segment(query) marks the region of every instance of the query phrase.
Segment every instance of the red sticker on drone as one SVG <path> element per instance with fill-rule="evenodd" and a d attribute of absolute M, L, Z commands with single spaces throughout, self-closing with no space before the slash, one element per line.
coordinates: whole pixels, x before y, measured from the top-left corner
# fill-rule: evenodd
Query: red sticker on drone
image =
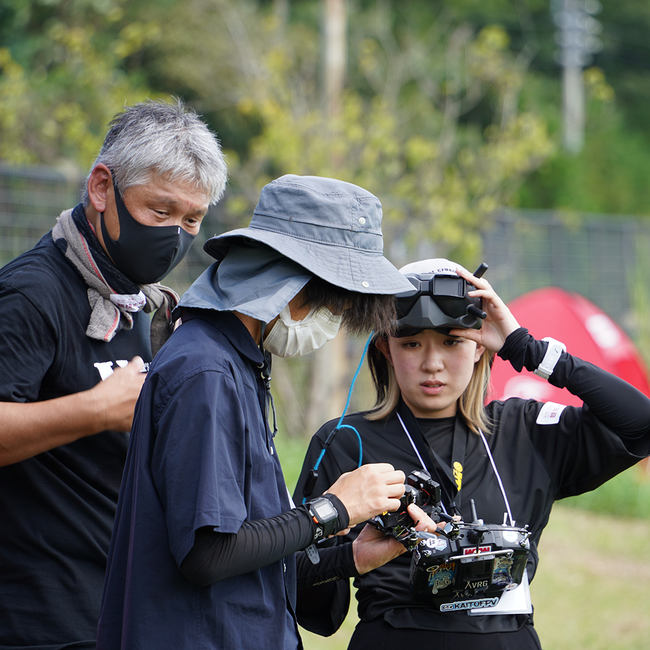
<path fill-rule="evenodd" d="M 477 549 L 475 547 L 473 548 L 468 548 L 464 549 L 464 555 L 472 555 L 477 553 Z M 483 553 L 488 553 L 492 550 L 490 545 L 486 546 L 482 546 L 478 548 L 478 552 Z"/>

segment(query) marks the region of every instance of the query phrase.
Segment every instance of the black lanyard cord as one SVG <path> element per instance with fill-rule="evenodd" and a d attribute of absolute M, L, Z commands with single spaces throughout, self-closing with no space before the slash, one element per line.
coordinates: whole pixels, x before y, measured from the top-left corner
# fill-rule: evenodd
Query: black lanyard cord
<path fill-rule="evenodd" d="M 442 488 L 454 514 L 460 514 L 460 507 L 462 492 L 463 468 L 466 454 L 467 438 L 467 431 L 461 426 L 461 418 L 455 417 L 452 451 L 452 467 L 443 461 L 438 454 L 427 442 L 417 420 L 408 407 L 401 400 L 397 410 L 397 416 L 424 469 L 427 470 L 427 463 L 424 459 L 428 459 L 429 466 L 433 467 L 439 479 L 438 467 L 440 467 L 456 490 L 456 501 L 452 500 L 445 486 L 441 483 Z M 506 491 L 489 446 L 483 432 L 479 431 L 480 436 L 503 498 L 506 509 L 504 516 L 504 522 L 509 518 L 511 527 L 515 525 Z"/>
<path fill-rule="evenodd" d="M 445 462 L 435 450 L 428 444 L 419 424 L 411 411 L 401 399 L 397 411 L 398 417 L 408 436 L 417 451 L 421 461 L 425 465 L 424 469 L 433 468 L 440 482 L 445 496 L 454 514 L 460 514 L 460 508 L 462 496 L 462 480 L 467 444 L 467 435 L 461 426 L 459 417 L 455 419 L 452 450 L 452 466 Z M 451 498 L 453 493 L 448 490 L 447 485 L 451 485 L 455 493 L 455 498 Z M 442 481 L 439 470 L 442 470 L 448 481 Z"/>

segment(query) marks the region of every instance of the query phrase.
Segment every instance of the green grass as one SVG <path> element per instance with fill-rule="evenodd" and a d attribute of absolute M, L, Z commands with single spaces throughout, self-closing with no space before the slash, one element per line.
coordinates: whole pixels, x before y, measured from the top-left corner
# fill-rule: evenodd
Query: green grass
<path fill-rule="evenodd" d="M 556 505 L 540 545 L 540 569 L 531 586 L 537 628 L 545 650 L 641 650 L 650 647 L 650 618 L 647 613 L 650 595 L 650 520 L 621 519 Z"/>
<path fill-rule="evenodd" d="M 648 611 L 650 600 L 650 477 L 638 467 L 627 471 L 590 494 L 565 500 L 556 504 L 540 544 L 540 566 L 531 587 L 536 627 L 545 650 L 646 650 L 650 645 L 650 617 Z M 357 620 L 354 602 L 342 628 L 332 637 L 324 638 L 302 631 L 305 650 L 345 650 Z M 295 484 L 307 445 L 305 441 L 288 440 L 278 436 L 278 446 L 288 485 L 292 489 Z"/>
<path fill-rule="evenodd" d="M 650 475 L 647 462 L 643 462 L 615 477 L 594 491 L 564 500 L 563 504 L 571 507 L 619 517 L 620 516 L 650 520 Z"/>

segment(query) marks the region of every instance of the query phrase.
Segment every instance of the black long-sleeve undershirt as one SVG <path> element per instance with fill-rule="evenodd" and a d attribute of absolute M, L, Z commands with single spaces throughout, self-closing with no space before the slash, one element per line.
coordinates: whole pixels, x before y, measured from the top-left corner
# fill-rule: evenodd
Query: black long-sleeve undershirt
<path fill-rule="evenodd" d="M 647 434 L 649 425 L 647 397 L 630 384 L 598 367 L 564 352 L 547 382 L 559 388 L 565 388 L 582 399 L 596 416 L 620 435 L 629 438 L 637 438 Z M 526 328 L 519 328 L 510 334 L 498 354 L 502 358 L 510 362 L 514 369 L 520 372 L 524 366 L 528 371 L 534 371 L 542 361 L 548 346 L 547 341 L 538 341 L 531 336 Z M 625 409 L 620 408 L 621 403 L 625 404 Z M 616 396 L 616 400 L 612 402 L 612 396 Z"/>
<path fill-rule="evenodd" d="M 244 522 L 237 533 L 221 533 L 209 526 L 196 530 L 194 545 L 181 564 L 180 569 L 186 579 L 194 585 L 203 587 L 221 580 L 256 570 L 306 548 L 312 544 L 315 532 L 315 524 L 306 505 L 301 505 L 290 511 L 274 517 Z M 352 554 L 351 544 L 345 546 L 319 550 L 321 561 L 315 566 L 306 558 L 299 561 L 299 586 L 304 587 L 334 579 L 357 575 Z M 335 496 L 328 493 L 328 498 L 333 502 L 339 514 L 337 531 L 347 527 L 349 519 L 344 504 Z"/>

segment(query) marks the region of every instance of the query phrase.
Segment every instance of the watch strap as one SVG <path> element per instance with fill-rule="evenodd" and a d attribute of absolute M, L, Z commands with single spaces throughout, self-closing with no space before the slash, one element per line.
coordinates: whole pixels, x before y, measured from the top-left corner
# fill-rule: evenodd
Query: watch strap
<path fill-rule="evenodd" d="M 311 500 L 307 504 L 310 515 L 315 525 L 314 536 L 314 541 L 318 541 L 326 538 L 334 534 L 339 531 L 338 522 L 339 516 L 338 509 L 331 499 L 326 494 Z M 324 504 L 331 513 L 324 517 L 319 511 L 319 505 L 321 511 Z"/>
<path fill-rule="evenodd" d="M 562 352 L 566 352 L 566 346 L 559 341 L 550 337 L 546 337 L 542 340 L 548 343 L 545 355 L 538 367 L 534 371 L 535 374 L 547 380 L 553 372 L 561 356 Z"/>

